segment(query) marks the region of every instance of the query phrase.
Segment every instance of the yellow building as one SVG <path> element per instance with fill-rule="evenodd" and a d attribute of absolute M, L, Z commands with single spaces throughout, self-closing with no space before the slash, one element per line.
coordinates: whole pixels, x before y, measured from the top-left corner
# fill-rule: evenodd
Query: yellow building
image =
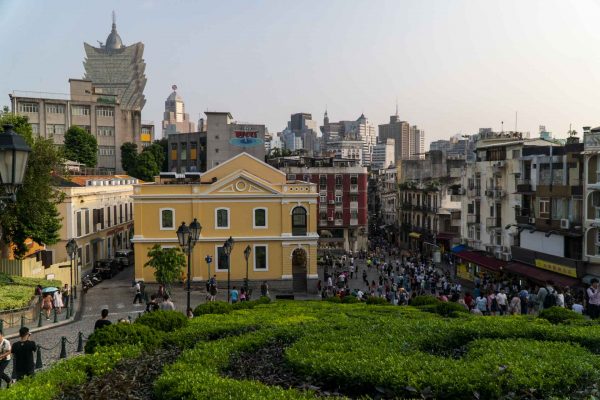
<path fill-rule="evenodd" d="M 246 265 L 244 250 L 250 245 L 251 252 L 248 262 L 248 276 L 251 287 L 257 288 L 262 281 L 269 281 L 272 287 L 287 291 L 303 292 L 316 290 L 317 270 L 317 189 L 315 184 L 299 181 L 287 181 L 286 174 L 246 153 L 242 153 L 203 173 L 189 173 L 185 174 L 163 173 L 157 182 L 138 185 L 134 187 L 135 234 L 132 240 L 135 247 L 135 278 L 154 282 L 154 271 L 149 267 L 144 267 L 149 249 L 156 244 L 166 247 L 179 246 L 176 234 L 177 227 L 184 221 L 188 224 L 196 217 L 203 227 L 199 241 L 192 251 L 192 280 L 204 281 L 215 273 L 220 286 L 227 280 L 227 262 L 222 250 L 223 243 L 231 236 L 235 242 L 231 256 L 231 280 L 239 285 L 246 276 Z M 214 260 L 209 268 L 205 260 L 208 254 Z"/>

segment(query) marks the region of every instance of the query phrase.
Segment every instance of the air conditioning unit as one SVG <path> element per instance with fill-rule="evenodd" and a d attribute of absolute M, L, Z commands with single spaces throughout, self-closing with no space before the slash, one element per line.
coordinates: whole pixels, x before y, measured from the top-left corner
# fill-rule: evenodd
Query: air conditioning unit
<path fill-rule="evenodd" d="M 535 222 L 535 218 L 531 217 L 528 219 L 528 223 L 530 224 L 534 224 Z"/>
<path fill-rule="evenodd" d="M 498 259 L 502 259 L 503 257 L 503 253 L 501 251 L 497 251 L 493 254 L 495 254 L 495 258 Z"/>
<path fill-rule="evenodd" d="M 487 245 L 485 246 L 486 252 L 490 253 L 490 254 L 495 252 L 496 249 L 494 248 L 497 246 L 491 245 Z"/>
<path fill-rule="evenodd" d="M 569 229 L 570 227 L 570 221 L 567 219 L 561 219 L 560 221 L 560 225 L 561 229 Z"/>
<path fill-rule="evenodd" d="M 97 223 L 96 226 L 96 231 L 100 231 L 102 228 L 101 229 L 102 225 L 101 223 Z"/>
<path fill-rule="evenodd" d="M 504 246 L 503 245 L 502 250 L 505 253 L 509 253 L 510 255 L 510 247 L 506 246 Z"/>
<path fill-rule="evenodd" d="M 506 253 L 502 253 L 502 255 L 501 259 L 505 261 L 511 261 L 512 258 L 510 253 L 504 252 Z"/>
<path fill-rule="evenodd" d="M 499 168 L 501 168 L 505 166 L 505 161 L 500 161 L 496 163 L 495 162 L 495 166 Z"/>

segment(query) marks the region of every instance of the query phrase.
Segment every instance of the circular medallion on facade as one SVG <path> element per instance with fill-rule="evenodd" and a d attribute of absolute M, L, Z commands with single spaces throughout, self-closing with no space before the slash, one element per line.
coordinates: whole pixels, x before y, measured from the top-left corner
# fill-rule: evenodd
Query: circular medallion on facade
<path fill-rule="evenodd" d="M 235 187 L 237 191 L 245 191 L 247 187 L 246 182 L 242 181 L 238 181 L 237 183 L 236 181 Z"/>

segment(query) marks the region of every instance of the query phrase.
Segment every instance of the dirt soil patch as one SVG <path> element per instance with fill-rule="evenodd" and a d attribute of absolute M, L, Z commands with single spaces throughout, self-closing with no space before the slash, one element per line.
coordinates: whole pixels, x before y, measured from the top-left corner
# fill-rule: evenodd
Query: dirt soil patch
<path fill-rule="evenodd" d="M 78 387 L 68 389 L 55 399 L 59 400 L 112 400 L 117 399 L 140 400 L 157 400 L 153 392 L 153 384 L 162 372 L 164 366 L 174 363 L 182 351 L 175 347 L 168 347 L 149 353 L 145 353 L 136 358 L 123 360 L 116 365 L 114 369 L 104 376 L 94 377 L 85 384 Z"/>

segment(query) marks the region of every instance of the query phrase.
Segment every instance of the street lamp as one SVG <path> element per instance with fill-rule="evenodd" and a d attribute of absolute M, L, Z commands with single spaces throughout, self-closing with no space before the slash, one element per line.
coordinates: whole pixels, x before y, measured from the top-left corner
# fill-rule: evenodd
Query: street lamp
<path fill-rule="evenodd" d="M 249 275 L 249 266 L 248 268 L 249 262 L 248 264 L 249 257 L 251 253 L 251 248 L 248 244 L 244 251 L 244 255 L 246 263 L 246 269 L 245 288 L 246 296 L 248 297 L 249 295 L 248 290 L 249 278 L 248 273 Z"/>
<path fill-rule="evenodd" d="M 227 259 L 227 268 L 228 272 L 227 285 L 227 300 L 229 304 L 230 298 L 230 286 L 231 270 L 230 255 L 234 244 L 234 240 L 230 235 L 230 238 L 225 241 L 223 245 L 223 252 Z"/>
<path fill-rule="evenodd" d="M 7 200 L 16 201 L 16 192 L 23 182 L 29 154 L 31 149 L 27 144 L 24 138 L 13 130 L 13 125 L 7 124 L 3 126 L 4 131 L 0 136 L 0 181 L 5 190 L 10 195 L 0 197 L 0 200 Z"/>
<path fill-rule="evenodd" d="M 66 247 L 67 254 L 69 255 L 71 263 L 70 266 L 70 284 L 72 295 L 69 299 L 68 310 L 67 308 L 67 313 L 69 313 L 69 309 L 72 316 L 73 310 L 73 301 L 75 298 L 75 292 L 73 284 L 73 277 L 74 273 L 73 268 L 73 262 L 76 257 L 78 246 L 74 238 L 72 238 L 67 242 Z"/>
<path fill-rule="evenodd" d="M 195 217 L 188 227 L 183 221 L 176 232 L 179 243 L 183 250 L 187 255 L 188 260 L 187 267 L 187 300 L 186 315 L 191 306 L 191 265 L 192 251 L 199 238 L 202 227 Z"/>
<path fill-rule="evenodd" d="M 210 281 L 211 278 L 210 265 L 212 261 L 212 257 L 211 255 L 207 255 L 205 258 L 205 260 L 207 264 L 208 271 L 208 275 L 207 282 Z"/>

